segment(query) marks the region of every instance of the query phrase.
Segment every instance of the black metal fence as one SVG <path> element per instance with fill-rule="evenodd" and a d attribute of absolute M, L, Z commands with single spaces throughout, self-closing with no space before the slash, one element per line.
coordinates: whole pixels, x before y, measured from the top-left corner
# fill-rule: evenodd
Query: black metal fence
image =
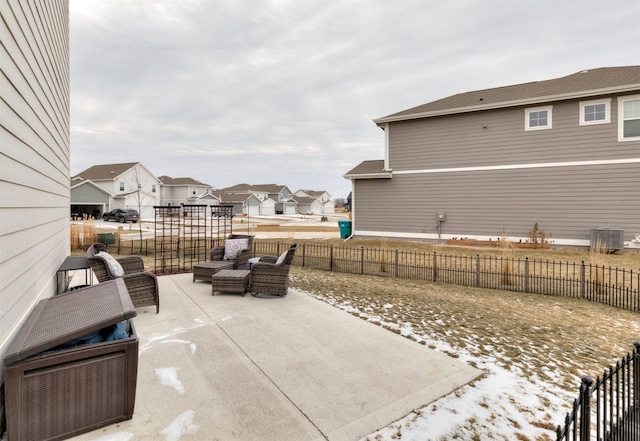
<path fill-rule="evenodd" d="M 635 441 L 640 440 L 640 342 L 634 342 L 634 350 L 604 372 L 602 377 L 598 377 L 595 381 L 587 375 L 583 377 L 578 398 L 574 400 L 572 411 L 566 414 L 564 426 L 558 426 L 556 441 Z"/>
<path fill-rule="evenodd" d="M 569 262 L 477 255 L 470 256 L 378 248 L 337 246 L 319 243 L 301 243 L 294 259 L 294 265 L 323 270 L 346 273 L 431 281 L 484 288 L 496 289 L 584 299 L 640 313 L 640 272 L 582 262 Z M 143 254 L 156 256 L 155 271 L 160 274 L 190 271 L 195 263 L 208 260 L 209 247 L 223 244 L 223 238 L 198 238 L 195 244 L 191 238 L 180 235 L 169 249 L 164 241 L 152 240 L 117 241 L 113 246 L 119 254 L 138 254 L 141 249 Z M 289 248 L 291 241 L 270 241 L 256 239 L 253 243 L 253 255 L 278 255 Z"/>
<path fill-rule="evenodd" d="M 298 265 L 331 271 L 356 274 L 424 280 L 461 285 L 586 299 L 633 311 L 640 311 L 640 272 L 590 264 L 584 262 L 574 263 L 479 255 L 472 256 L 454 255 L 362 247 L 358 248 L 340 247 L 323 244 L 301 244 L 294 262 Z M 254 252 L 259 255 L 269 251 L 274 245 L 258 242 L 254 247 Z"/>

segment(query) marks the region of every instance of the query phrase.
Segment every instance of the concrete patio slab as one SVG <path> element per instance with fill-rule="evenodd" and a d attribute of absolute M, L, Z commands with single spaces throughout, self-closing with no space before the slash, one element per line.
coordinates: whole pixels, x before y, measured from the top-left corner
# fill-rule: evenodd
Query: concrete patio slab
<path fill-rule="evenodd" d="M 211 440 L 357 440 L 432 402 L 480 376 L 481 371 L 294 290 L 283 298 L 269 299 L 235 295 L 211 294 L 211 284 L 192 281 L 191 273 L 159 277 L 161 297 L 160 313 L 155 315 L 155 308 L 139 308 L 134 322 L 140 341 L 138 382 L 135 412 L 132 420 L 113 425 L 73 438 L 77 440 L 178 439 Z"/>

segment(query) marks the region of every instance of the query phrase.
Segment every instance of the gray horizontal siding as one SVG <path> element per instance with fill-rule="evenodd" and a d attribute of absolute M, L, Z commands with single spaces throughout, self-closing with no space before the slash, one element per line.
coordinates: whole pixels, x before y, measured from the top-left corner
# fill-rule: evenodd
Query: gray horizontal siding
<path fill-rule="evenodd" d="M 505 231 L 511 236 L 526 237 L 537 222 L 552 239 L 588 240 L 591 228 L 597 226 L 619 227 L 625 229 L 625 240 L 631 240 L 640 229 L 640 163 L 632 164 L 542 168 L 403 175 L 398 175 L 386 180 L 359 180 L 355 181 L 354 230 L 422 234 L 437 233 L 436 212 L 446 212 L 446 220 L 442 225 L 442 233 L 457 237 L 480 236 L 498 237 Z"/>
<path fill-rule="evenodd" d="M 611 123 L 585 126 L 579 126 L 579 100 L 553 104 L 553 128 L 545 130 L 524 131 L 525 107 L 391 123 L 389 127 L 389 165 L 393 171 L 442 168 L 498 165 L 507 164 L 540 163 L 632 158 L 638 156 L 640 142 L 617 142 L 617 101 L 614 96 L 611 101 Z"/>

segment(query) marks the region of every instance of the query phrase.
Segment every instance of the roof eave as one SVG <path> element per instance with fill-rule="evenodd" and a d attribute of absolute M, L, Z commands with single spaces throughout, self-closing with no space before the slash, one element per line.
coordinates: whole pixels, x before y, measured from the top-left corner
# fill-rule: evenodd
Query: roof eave
<path fill-rule="evenodd" d="M 576 92 L 536 97 L 518 100 L 486 104 L 482 105 L 445 109 L 406 115 L 391 116 L 374 119 L 373 122 L 378 125 L 393 122 L 425 118 L 489 110 L 527 105 L 544 103 L 552 101 L 557 101 L 597 96 L 615 93 L 630 92 L 640 90 L 640 83 L 628 85 L 619 86 Z"/>
<path fill-rule="evenodd" d="M 392 178 L 392 171 L 386 172 L 364 173 L 359 174 L 357 173 L 352 174 L 346 173 L 348 174 L 343 175 L 343 178 L 348 179 L 388 179 Z"/>

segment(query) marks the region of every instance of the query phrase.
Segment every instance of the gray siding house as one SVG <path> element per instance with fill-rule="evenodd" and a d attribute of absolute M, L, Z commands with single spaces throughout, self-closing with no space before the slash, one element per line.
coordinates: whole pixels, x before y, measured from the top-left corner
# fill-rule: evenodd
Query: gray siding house
<path fill-rule="evenodd" d="M 385 159 L 363 162 L 343 176 L 352 181 L 353 231 L 355 236 L 377 236 L 431 240 L 461 238 L 494 240 L 505 234 L 513 241 L 527 241 L 535 223 L 544 231 L 549 242 L 556 245 L 589 246 L 591 228 L 606 227 L 623 229 L 625 247 L 640 248 L 637 236 L 640 231 L 640 65 L 587 70 L 556 79 L 463 93 L 373 120 L 385 133 Z"/>
<path fill-rule="evenodd" d="M 212 195 L 213 188 L 209 185 L 189 177 L 174 178 L 164 175 L 157 178 L 161 182 L 160 189 L 160 205 L 165 206 L 185 204 L 195 204 L 214 203 L 219 199 L 208 197 Z"/>

